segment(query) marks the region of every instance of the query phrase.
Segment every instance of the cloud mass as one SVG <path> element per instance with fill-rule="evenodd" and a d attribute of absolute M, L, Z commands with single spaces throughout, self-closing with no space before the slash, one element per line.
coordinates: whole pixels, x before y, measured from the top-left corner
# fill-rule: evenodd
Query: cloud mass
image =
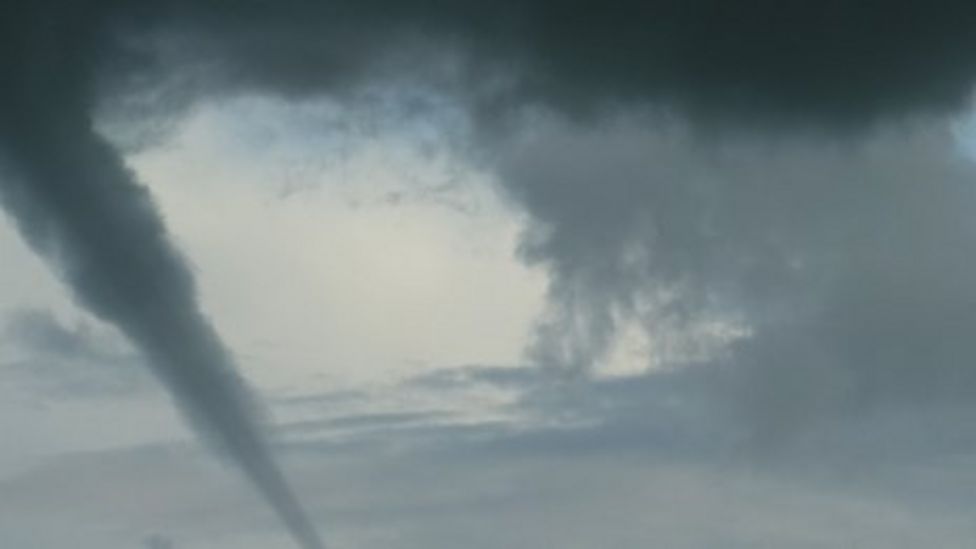
<path fill-rule="evenodd" d="M 10 16 L 0 21 L 0 199 L 26 242 L 56 270 L 79 303 L 128 337 L 202 436 L 242 468 L 305 549 L 323 546 L 271 455 L 254 397 L 239 376 L 233 358 L 199 305 L 193 273 L 172 242 L 153 199 L 125 164 L 122 153 L 97 128 L 101 116 L 146 116 L 145 124 L 172 121 L 199 103 L 255 93 L 285 101 L 348 100 L 371 88 L 414 89 L 448 97 L 468 114 L 473 128 L 460 150 L 496 175 L 498 190 L 528 216 L 519 256 L 550 273 L 549 312 L 540 320 L 526 357 L 545 371 L 587 378 L 597 375 L 626 328 L 635 326 L 650 348 L 644 362 L 683 381 L 671 388 L 678 399 L 706 395 L 700 414 L 737 417 L 745 439 L 766 445 L 834 421 L 880 411 L 967 407 L 976 388 L 972 337 L 976 316 L 972 164 L 954 152 L 946 121 L 969 106 L 976 68 L 976 9 L 971 2 L 756 1 L 732 4 L 715 0 L 588 3 L 536 1 L 389 2 L 379 1 L 55 1 L 3 3 Z M 633 409 L 609 408 L 608 423 L 657 412 L 662 401 L 650 372 L 614 397 Z M 564 396 L 545 388 L 526 392 L 531 397 L 556 410 Z M 404 99 L 403 111 L 419 107 Z"/>

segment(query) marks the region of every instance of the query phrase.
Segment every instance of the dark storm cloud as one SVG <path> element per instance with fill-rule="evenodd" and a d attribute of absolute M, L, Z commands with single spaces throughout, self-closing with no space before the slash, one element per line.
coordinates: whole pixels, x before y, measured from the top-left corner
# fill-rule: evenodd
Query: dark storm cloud
<path fill-rule="evenodd" d="M 258 89 L 293 97 L 344 91 L 383 75 L 398 73 L 420 81 L 439 74 L 475 101 L 477 108 L 495 114 L 526 103 L 544 104 L 579 115 L 619 104 L 649 103 L 693 115 L 701 121 L 723 120 L 754 125 L 765 123 L 854 128 L 884 117 L 958 109 L 967 102 L 976 70 L 970 52 L 975 42 L 976 10 L 965 1 L 909 2 L 781 2 L 762 0 L 732 4 L 715 0 L 588 3 L 543 1 L 459 2 L 395 2 L 370 0 L 353 2 L 152 2 L 135 9 L 121 2 L 113 7 L 132 28 L 157 30 L 157 62 L 197 74 L 201 89 Z"/>
<path fill-rule="evenodd" d="M 6 2 L 0 25 L 0 145 L 4 169 L 0 197 L 27 241 L 56 267 L 79 301 L 133 341 L 197 427 L 237 460 L 309 548 L 320 546 L 271 459 L 248 394 L 214 329 L 199 310 L 191 272 L 173 248 L 152 200 L 93 126 L 94 112 L 150 90 L 183 88 L 173 95 L 150 96 L 147 112 L 162 117 L 202 97 L 255 91 L 293 98 L 347 93 L 389 78 L 441 87 L 460 98 L 485 125 L 532 105 L 583 118 L 629 106 L 688 115 L 698 123 L 765 128 L 864 129 L 880 122 L 956 110 L 967 103 L 975 74 L 976 10 L 970 2 L 722 2 L 717 0 L 602 3 L 526 1 L 471 2 L 125 1 L 79 2 Z M 812 151 L 729 148 L 709 165 L 683 135 L 572 134 L 580 129 L 569 126 L 520 151 L 500 146 L 498 162 L 507 189 L 534 219 L 522 252 L 553 271 L 553 317 L 542 324 L 534 358 L 584 371 L 606 354 L 622 322 L 637 320 L 660 339 L 673 336 L 677 356 L 698 356 L 683 336 L 711 318 L 742 323 L 756 335 L 731 350 L 746 401 L 755 404 L 757 418 L 786 418 L 901 398 L 916 401 L 966 397 L 974 387 L 968 331 L 972 319 L 968 174 L 938 150 L 946 144 L 887 142 L 846 154 L 821 144 Z"/>

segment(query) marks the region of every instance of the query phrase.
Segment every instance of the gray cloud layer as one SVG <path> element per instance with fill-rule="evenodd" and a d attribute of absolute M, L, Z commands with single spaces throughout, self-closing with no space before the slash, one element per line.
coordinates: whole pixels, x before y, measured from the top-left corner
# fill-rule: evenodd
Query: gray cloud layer
<path fill-rule="evenodd" d="M 942 127 L 879 132 L 872 137 L 837 141 L 805 138 L 771 141 L 743 134 L 737 143 L 705 143 L 679 127 L 652 130 L 625 121 L 590 131 L 571 126 L 539 131 L 537 139 L 512 156 L 503 169 L 505 184 L 536 220 L 523 242 L 523 255 L 547 266 L 553 274 L 553 315 L 542 323 L 532 354 L 538 361 L 585 369 L 606 356 L 621 325 L 636 322 L 650 335 L 652 356 L 664 357 L 662 365 L 709 369 L 715 398 L 733 403 L 765 437 L 787 432 L 810 420 L 843 417 L 890 405 L 924 406 L 968 402 L 976 388 L 976 373 L 971 365 L 976 352 L 967 336 L 976 322 L 972 251 L 976 228 L 970 212 L 974 203 L 973 164 L 955 151 L 949 132 Z M 749 334 L 730 343 L 700 327 L 713 322 Z"/>
<path fill-rule="evenodd" d="M 427 447 L 378 446 L 340 451 L 331 445 L 293 447 L 287 456 L 302 484 L 312 488 L 311 507 L 332 518 L 335 546 L 369 549 L 453 548 L 463 545 L 487 549 L 559 546 L 572 548 L 665 546 L 685 549 L 769 547 L 829 548 L 856 543 L 865 548 L 965 547 L 975 532 L 972 522 L 971 465 L 965 459 L 946 463 L 900 464 L 882 460 L 865 470 L 854 471 L 841 483 L 787 474 L 757 475 L 747 467 L 718 463 L 716 455 L 682 460 L 626 450 L 604 439 L 590 441 L 589 452 L 572 451 L 569 443 L 527 446 L 530 441 L 499 438 L 470 449 L 458 444 L 452 433 L 440 433 L 452 441 L 447 450 Z M 171 536 L 177 547 L 258 548 L 283 546 L 283 539 L 269 529 L 269 517 L 208 462 L 182 448 L 146 447 L 63 457 L 31 473 L 0 483 L 5 498 L 0 499 L 0 540 L 14 546 L 26 539 L 40 549 L 61 547 L 70 542 L 80 549 L 135 546 L 147 533 L 159 531 Z M 140 491 L 104 489 L 117 484 L 140 487 Z M 38 528 L 50 524 L 50 515 L 56 516 L 59 528 Z"/>

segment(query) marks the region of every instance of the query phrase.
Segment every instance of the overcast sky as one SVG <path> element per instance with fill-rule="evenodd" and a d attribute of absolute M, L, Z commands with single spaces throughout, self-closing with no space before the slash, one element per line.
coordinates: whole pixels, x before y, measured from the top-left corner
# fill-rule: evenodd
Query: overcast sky
<path fill-rule="evenodd" d="M 952 1 L 873 8 L 841 0 L 784 7 L 778 2 L 619 2 L 597 7 L 558 2 L 219 2 L 7 2 L 0 29 L 0 309 L 0 547 L 42 549 L 320 548 L 342 549 L 860 548 L 969 547 L 976 533 L 976 338 L 976 116 L 971 104 L 976 72 L 976 9 Z"/>

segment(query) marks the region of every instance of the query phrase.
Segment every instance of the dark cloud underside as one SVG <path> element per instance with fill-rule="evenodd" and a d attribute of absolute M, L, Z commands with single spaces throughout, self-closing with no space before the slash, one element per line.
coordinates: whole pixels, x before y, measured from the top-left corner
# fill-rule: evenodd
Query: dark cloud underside
<path fill-rule="evenodd" d="M 448 52 L 460 63 L 463 88 L 476 91 L 485 108 L 504 109 L 528 102 L 547 105 L 576 114 L 591 113 L 607 105 L 650 103 L 693 115 L 701 121 L 854 128 L 886 117 L 958 109 L 967 102 L 976 69 L 971 56 L 976 26 L 976 10 L 966 1 L 910 2 L 771 2 L 661 1 L 609 2 L 596 6 L 583 2 L 512 1 L 490 2 L 235 2 L 157 2 L 142 10 L 143 22 L 195 43 L 194 59 L 208 66 L 214 81 L 300 96 L 341 89 L 381 70 L 412 74 L 428 72 L 432 55 L 410 55 L 409 50 Z"/>

